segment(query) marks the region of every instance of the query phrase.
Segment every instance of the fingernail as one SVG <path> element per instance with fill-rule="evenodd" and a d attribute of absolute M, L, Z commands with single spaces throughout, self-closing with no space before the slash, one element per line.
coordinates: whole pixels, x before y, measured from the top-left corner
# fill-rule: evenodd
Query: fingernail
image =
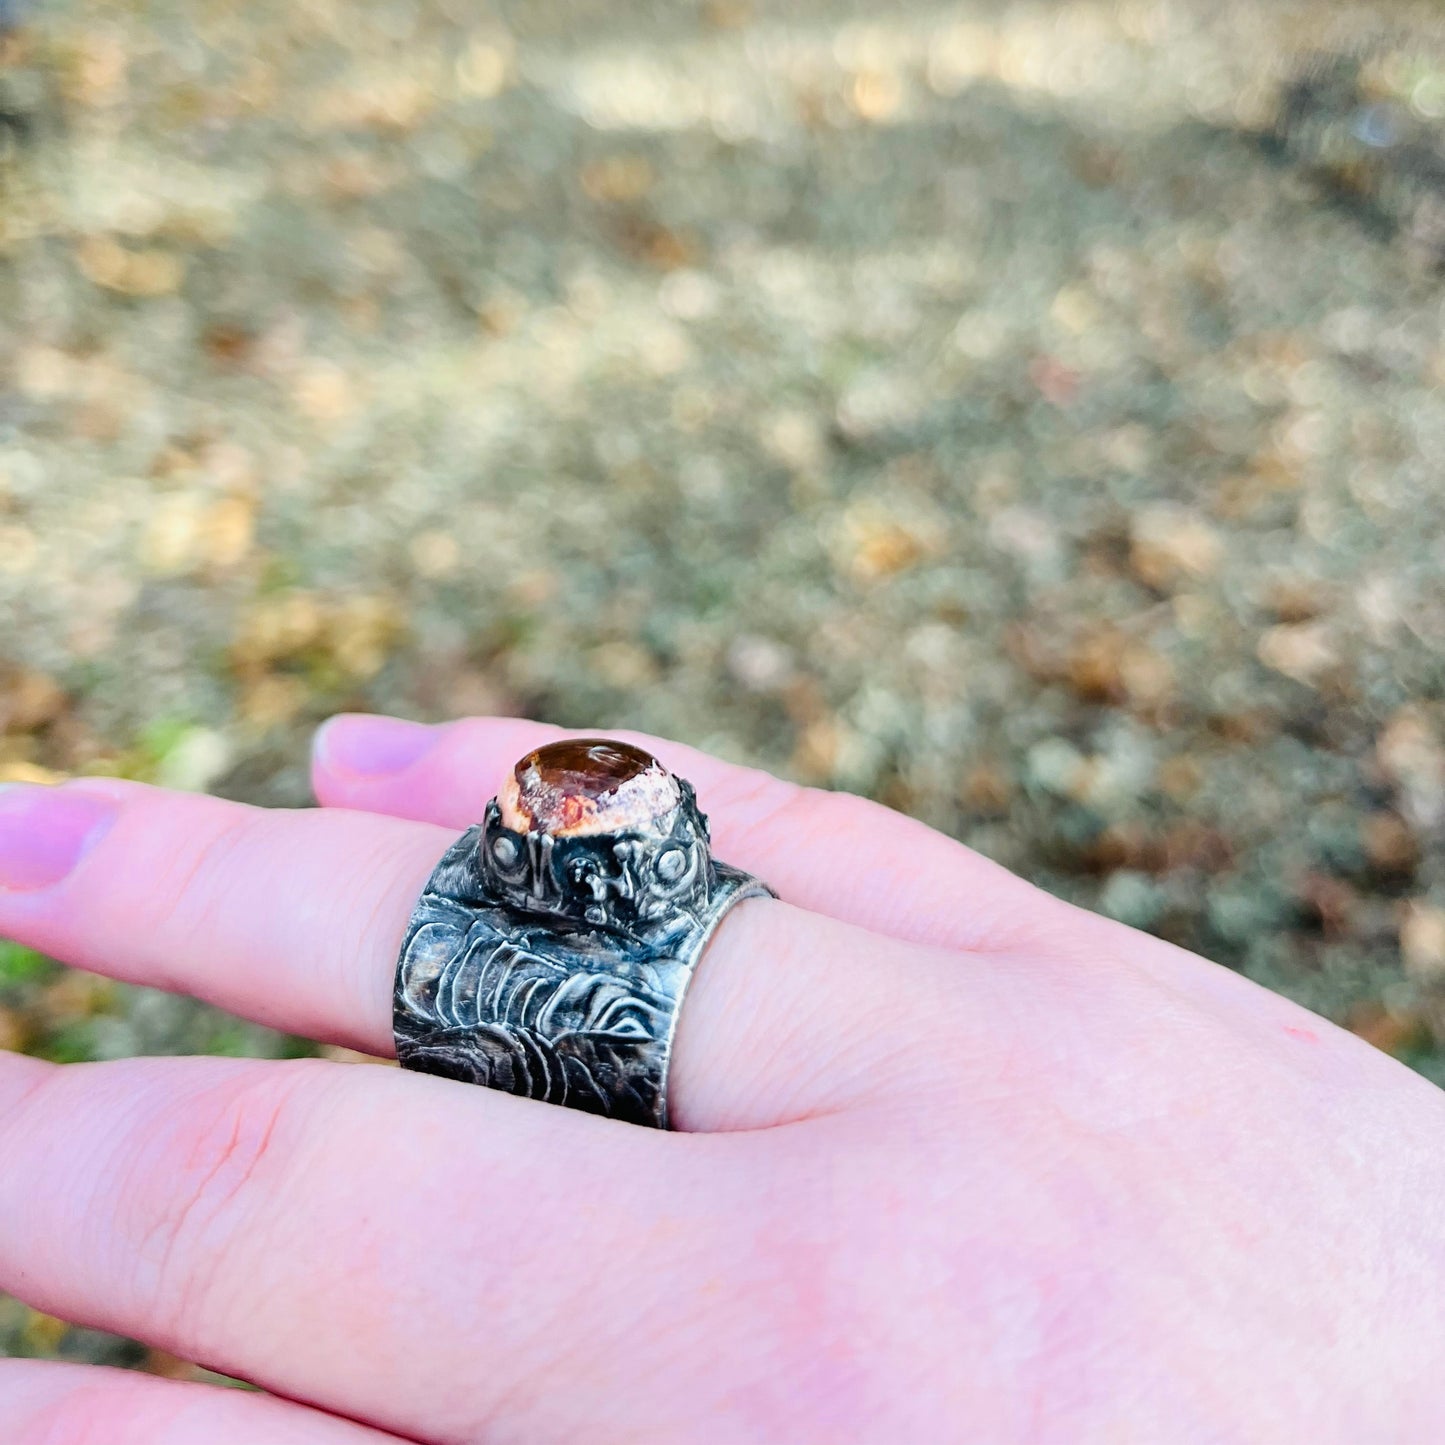
<path fill-rule="evenodd" d="M 32 891 L 54 886 L 70 874 L 90 848 L 103 836 L 119 812 L 116 801 L 94 794 L 32 784 L 15 784 L 0 791 L 0 890 Z"/>
<path fill-rule="evenodd" d="M 439 741 L 440 731 L 431 726 L 389 717 L 360 714 L 347 714 L 330 719 L 318 732 L 315 743 L 316 756 L 326 767 L 365 777 L 382 777 L 402 772 L 426 754 Z"/>

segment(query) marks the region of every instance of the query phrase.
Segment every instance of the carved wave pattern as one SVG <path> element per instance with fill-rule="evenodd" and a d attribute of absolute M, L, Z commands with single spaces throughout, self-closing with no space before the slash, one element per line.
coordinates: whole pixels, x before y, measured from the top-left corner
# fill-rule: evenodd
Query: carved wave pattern
<path fill-rule="evenodd" d="M 710 929 L 733 902 L 771 892 L 760 881 L 722 863 L 708 863 L 705 913 L 684 909 L 645 935 L 565 925 L 521 911 L 491 890 L 477 867 L 481 824 L 459 837 L 440 861 L 411 920 L 395 979 L 394 1020 L 399 1059 L 407 1067 L 643 1125 L 666 1127 L 665 1084 L 672 1026 L 688 977 Z"/>
<path fill-rule="evenodd" d="M 404 1064 L 519 1095 L 611 1116 L 655 1123 L 660 1104 L 657 1054 L 665 1048 L 672 1012 L 672 996 L 655 969 L 643 966 L 629 979 L 578 952 L 558 951 L 553 940 L 546 954 L 530 946 L 524 929 L 513 937 L 495 927 L 492 913 L 461 929 L 455 916 L 419 922 L 408 942 L 398 980 L 398 1043 Z"/>

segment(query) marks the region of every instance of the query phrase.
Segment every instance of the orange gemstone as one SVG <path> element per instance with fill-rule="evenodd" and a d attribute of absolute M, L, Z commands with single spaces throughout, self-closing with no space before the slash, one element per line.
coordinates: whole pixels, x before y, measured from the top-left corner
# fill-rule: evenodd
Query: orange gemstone
<path fill-rule="evenodd" d="M 539 748 L 521 760 L 514 771 L 519 783 L 530 773 L 538 786 L 558 788 L 565 793 L 596 800 L 615 790 L 623 783 L 651 769 L 661 769 L 661 764 L 649 754 L 631 744 L 603 739 L 568 739 Z"/>
<path fill-rule="evenodd" d="M 558 836 L 645 829 L 666 816 L 681 799 L 676 781 L 655 757 L 629 744 L 605 739 L 570 739 L 541 747 L 520 760 L 498 797 L 503 825 L 516 831 L 544 831 Z"/>

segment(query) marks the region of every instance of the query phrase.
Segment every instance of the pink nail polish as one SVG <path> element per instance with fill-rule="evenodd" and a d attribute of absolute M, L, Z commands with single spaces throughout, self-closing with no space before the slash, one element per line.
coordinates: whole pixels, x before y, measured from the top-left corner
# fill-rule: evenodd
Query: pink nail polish
<path fill-rule="evenodd" d="M 317 759 L 327 768 L 363 777 L 377 778 L 400 773 L 424 756 L 442 736 L 437 728 L 409 721 L 382 716 L 347 714 L 330 719 L 318 732 L 315 743 Z"/>
<path fill-rule="evenodd" d="M 95 794 L 21 783 L 0 792 L 0 890 L 33 891 L 51 887 L 67 877 L 113 822 L 119 808 L 113 800 Z"/>

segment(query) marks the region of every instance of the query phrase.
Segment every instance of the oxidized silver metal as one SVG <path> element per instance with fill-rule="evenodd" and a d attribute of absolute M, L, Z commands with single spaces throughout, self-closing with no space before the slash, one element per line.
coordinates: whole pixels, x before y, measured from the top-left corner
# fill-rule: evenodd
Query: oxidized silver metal
<path fill-rule="evenodd" d="M 467 830 L 444 854 L 412 915 L 401 950 L 394 991 L 394 1025 L 402 1066 L 644 1125 L 667 1128 L 667 1077 L 673 1039 L 684 992 L 708 940 L 729 908 L 746 898 L 773 894 L 760 880 L 711 858 L 709 831 L 690 785 L 678 778 L 679 803 L 649 828 L 570 836 L 506 827 L 497 798 L 488 805 L 483 822 Z"/>

